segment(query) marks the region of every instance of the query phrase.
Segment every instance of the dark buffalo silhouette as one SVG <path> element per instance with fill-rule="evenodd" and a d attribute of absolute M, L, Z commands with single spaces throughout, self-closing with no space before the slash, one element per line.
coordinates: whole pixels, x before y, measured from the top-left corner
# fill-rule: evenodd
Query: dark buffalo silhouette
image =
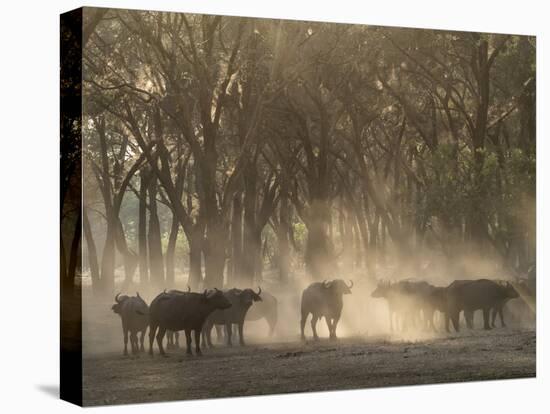
<path fill-rule="evenodd" d="M 446 289 L 447 312 L 445 324 L 448 332 L 449 330 L 449 319 L 452 323 L 455 331 L 459 332 L 459 315 L 462 310 L 464 313 L 466 323 L 469 328 L 473 328 L 473 317 L 475 310 L 483 310 L 484 329 L 488 330 L 491 329 L 490 318 L 490 313 L 491 309 L 498 308 L 508 300 L 519 296 L 512 284 L 508 283 L 500 283 L 487 279 L 479 279 L 477 280 L 458 280 L 451 283 Z"/>
<path fill-rule="evenodd" d="M 401 329 L 406 330 L 412 327 L 422 327 L 422 325 L 427 329 L 431 328 L 433 321 L 433 308 L 430 299 L 435 287 L 425 281 L 403 280 L 395 283 L 391 283 L 387 281 L 380 281 L 375 290 L 371 293 L 371 297 L 376 298 L 385 298 L 388 304 L 390 323 L 390 331 L 398 330 L 401 321 Z"/>
<path fill-rule="evenodd" d="M 343 307 L 343 295 L 352 293 L 353 282 L 350 280 L 349 287 L 342 279 L 336 279 L 331 281 L 317 282 L 311 284 L 302 292 L 301 307 L 301 321 L 300 323 L 302 340 L 305 340 L 304 329 L 306 321 L 310 313 L 312 314 L 311 324 L 314 340 L 319 340 L 316 329 L 317 320 L 324 316 L 329 330 L 329 337 L 336 340 L 336 329 Z"/>
<path fill-rule="evenodd" d="M 138 292 L 134 298 L 134 296 L 121 295 L 120 293 L 115 296 L 115 303 L 112 307 L 113 312 L 119 314 L 121 319 L 124 341 L 124 355 L 128 355 L 127 345 L 128 341 L 128 334 L 130 334 L 130 342 L 133 355 L 144 350 L 144 338 L 146 330 L 149 324 L 149 309 L 145 301 L 140 296 Z M 141 346 L 138 346 L 138 333 L 141 333 L 140 342 Z"/>
<path fill-rule="evenodd" d="M 445 287 L 433 287 L 432 291 L 428 295 L 425 300 L 426 300 L 424 307 L 425 316 L 427 324 L 427 327 L 435 331 L 437 330 L 435 326 L 435 322 L 434 320 L 436 311 L 440 312 L 441 315 L 445 315 L 447 310 L 446 289 Z"/>
<path fill-rule="evenodd" d="M 392 288 L 392 282 L 383 280 L 378 282 L 376 289 L 371 293 L 371 297 L 376 298 L 382 298 L 386 300 L 388 305 L 389 321 L 389 325 L 390 331 L 394 331 L 394 325 L 399 324 L 396 320 L 394 324 L 394 319 L 398 318 L 399 306 L 399 296 L 397 292 Z"/>
<path fill-rule="evenodd" d="M 150 344 L 149 353 L 153 356 L 153 342 L 158 328 L 156 336 L 160 354 L 165 356 L 165 352 L 162 345 L 162 341 L 167 330 L 177 331 L 184 330 L 186 335 L 187 353 L 192 355 L 191 346 L 191 335 L 193 330 L 195 333 L 195 346 L 197 355 L 201 355 L 200 342 L 200 335 L 205 321 L 211 313 L 217 310 L 231 308 L 231 303 L 227 300 L 222 291 L 216 289 L 202 293 L 184 292 L 178 291 L 164 292 L 158 295 L 152 302 L 150 308 L 150 327 L 149 336 Z"/>
<path fill-rule="evenodd" d="M 399 296 L 404 331 L 410 328 L 420 328 L 429 329 L 432 327 L 433 317 L 432 307 L 430 303 L 430 299 L 436 287 L 425 281 L 409 280 L 404 280 L 394 284 L 393 287 Z"/>
<path fill-rule="evenodd" d="M 179 347 L 179 332 L 177 331 L 173 331 L 168 329 L 166 332 L 167 343 L 166 348 L 169 349 L 178 349 Z M 191 289 L 188 285 L 188 289 L 187 292 L 184 292 L 179 290 L 173 289 L 167 292 L 169 293 L 178 294 L 182 294 L 191 292 Z"/>
<path fill-rule="evenodd" d="M 273 335 L 277 323 L 278 315 L 278 302 L 275 296 L 265 291 L 263 291 L 261 296 L 262 300 L 251 307 L 246 314 L 246 321 L 255 321 L 265 319 L 268 324 L 269 328 L 269 336 Z"/>
<path fill-rule="evenodd" d="M 491 327 L 496 327 L 495 321 L 498 313 L 501 323 L 501 327 L 506 327 L 504 320 L 504 313 L 503 311 L 504 307 L 509 300 L 519 297 L 519 293 L 518 289 L 522 287 L 511 283 L 507 281 L 498 281 L 497 283 L 504 289 L 506 293 L 506 297 L 499 301 L 495 305 L 491 310 Z"/>
<path fill-rule="evenodd" d="M 232 304 L 231 308 L 225 309 L 220 309 L 212 313 L 207 320 L 203 329 L 203 343 L 206 343 L 209 347 L 213 346 L 211 339 L 211 331 L 214 325 L 221 325 L 225 327 L 226 342 L 228 346 L 232 346 L 232 324 L 238 325 L 239 341 L 240 345 L 245 345 L 243 331 L 245 318 L 248 311 L 254 302 L 263 301 L 260 295 L 262 291 L 260 287 L 257 293 L 250 289 L 239 289 L 235 288 L 224 291 L 225 298 Z"/>

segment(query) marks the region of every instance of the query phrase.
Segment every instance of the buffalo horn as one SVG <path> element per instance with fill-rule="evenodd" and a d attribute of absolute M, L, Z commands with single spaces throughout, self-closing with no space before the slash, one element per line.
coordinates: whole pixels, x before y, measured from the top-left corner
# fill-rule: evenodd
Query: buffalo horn
<path fill-rule="evenodd" d="M 350 284 L 348 287 L 350 290 L 353 286 L 354 285 L 352 280 L 351 279 L 349 280 Z"/>
<path fill-rule="evenodd" d="M 261 287 L 259 285 L 258 287 L 258 293 L 256 294 L 260 295 L 262 290 L 261 291 Z"/>
<path fill-rule="evenodd" d="M 118 293 L 115 297 L 115 301 L 118 303 L 120 303 L 119 297 L 121 293 Z"/>

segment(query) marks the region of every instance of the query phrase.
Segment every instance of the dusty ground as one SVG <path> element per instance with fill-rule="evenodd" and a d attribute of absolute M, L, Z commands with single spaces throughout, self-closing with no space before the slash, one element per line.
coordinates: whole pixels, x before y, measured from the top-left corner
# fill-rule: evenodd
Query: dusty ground
<path fill-rule="evenodd" d="M 84 357 L 84 405 L 116 404 L 281 393 L 331 390 L 464 381 L 532 377 L 536 375 L 536 336 L 534 331 L 505 328 L 499 328 L 488 332 L 477 330 L 429 339 L 403 340 L 392 340 L 386 337 L 347 338 L 332 342 L 325 340 L 303 344 L 296 340 L 276 343 L 252 343 L 244 348 L 236 346 L 229 348 L 219 346 L 212 350 L 206 350 L 203 357 L 187 357 L 183 349 L 169 351 L 169 357 L 141 355 L 137 357 L 123 357 L 120 352 L 104 352 Z"/>

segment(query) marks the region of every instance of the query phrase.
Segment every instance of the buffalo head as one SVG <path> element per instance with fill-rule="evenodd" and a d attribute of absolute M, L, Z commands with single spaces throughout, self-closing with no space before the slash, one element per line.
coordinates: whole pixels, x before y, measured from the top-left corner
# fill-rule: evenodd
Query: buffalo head
<path fill-rule="evenodd" d="M 386 297 L 389 290 L 392 284 L 388 281 L 379 281 L 379 282 L 375 290 L 371 293 L 371 297 L 375 298 L 379 298 Z"/>
<path fill-rule="evenodd" d="M 205 290 L 203 294 L 204 296 L 204 300 L 211 304 L 214 308 L 219 309 L 226 309 L 232 306 L 231 302 L 227 299 L 223 292 L 215 288 L 212 290 Z"/>
<path fill-rule="evenodd" d="M 515 288 L 512 283 L 508 282 L 505 282 L 505 283 L 503 286 L 506 297 L 512 299 L 520 297 L 518 292 Z"/>
<path fill-rule="evenodd" d="M 351 289 L 353 286 L 353 281 L 349 280 L 350 284 L 346 284 L 344 280 L 340 279 L 334 279 L 336 280 L 329 281 L 325 281 L 323 282 L 323 286 L 327 289 L 331 290 L 339 294 L 352 294 Z"/>
<path fill-rule="evenodd" d="M 240 290 L 239 296 L 240 300 L 244 305 L 251 306 L 253 302 L 262 301 L 262 299 L 260 295 L 261 293 L 261 289 L 262 288 L 258 287 L 258 291 L 257 293 L 255 292 L 251 289 L 245 289 L 241 291 Z"/>
<path fill-rule="evenodd" d="M 128 296 L 126 295 L 122 295 L 121 297 L 121 293 L 118 293 L 115 297 L 115 302 L 116 302 L 112 307 L 113 312 L 116 313 L 120 313 L 122 304 L 128 299 Z"/>

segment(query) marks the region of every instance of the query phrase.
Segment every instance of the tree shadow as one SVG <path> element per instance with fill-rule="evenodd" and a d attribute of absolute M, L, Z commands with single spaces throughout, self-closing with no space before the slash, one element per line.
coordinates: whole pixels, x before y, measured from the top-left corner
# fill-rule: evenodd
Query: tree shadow
<path fill-rule="evenodd" d="M 55 398 L 58 399 L 60 395 L 59 384 L 40 384 L 36 386 L 37 389 L 43 392 L 43 393 Z"/>

